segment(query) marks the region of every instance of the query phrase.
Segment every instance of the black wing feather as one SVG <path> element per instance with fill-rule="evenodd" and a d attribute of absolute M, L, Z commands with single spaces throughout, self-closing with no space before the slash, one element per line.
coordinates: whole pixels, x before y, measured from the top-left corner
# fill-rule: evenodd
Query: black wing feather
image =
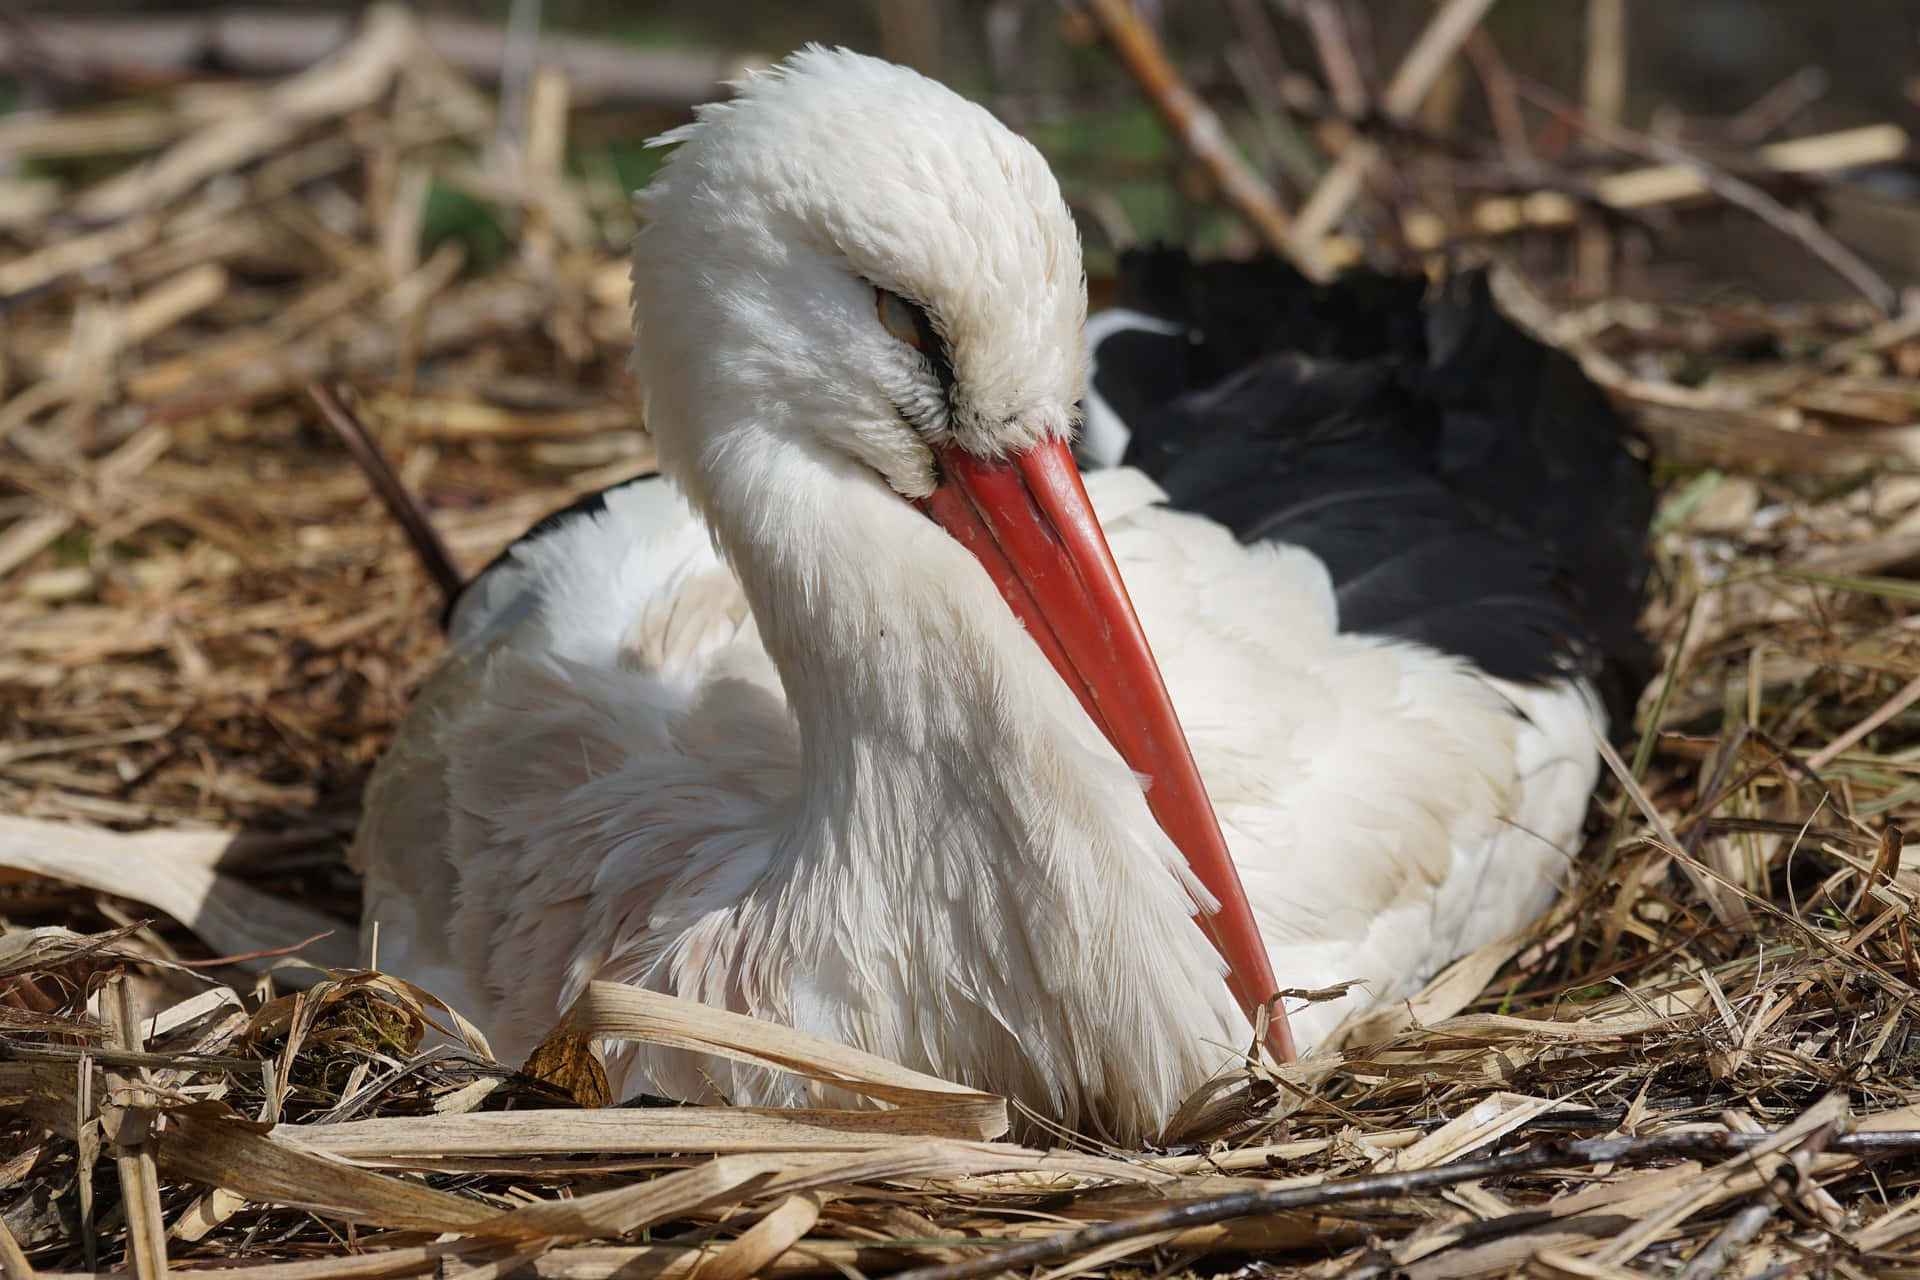
<path fill-rule="evenodd" d="M 463 602 L 469 599 L 477 584 L 491 575 L 504 570 L 514 562 L 515 553 L 574 521 L 595 516 L 606 510 L 609 494 L 635 484 L 663 482 L 655 473 L 624 480 L 581 496 L 570 503 L 543 516 L 498 553 L 447 601 L 440 618 L 442 630 L 449 629 Z"/>
<path fill-rule="evenodd" d="M 1328 564 L 1345 629 L 1406 637 L 1464 657 L 1496 676 L 1533 682 L 1573 671 L 1596 680 L 1618 724 L 1646 674 L 1648 651 L 1637 629 L 1653 494 L 1625 423 L 1569 357 L 1532 339 L 1497 309 L 1483 272 L 1461 273 L 1433 291 L 1422 277 L 1359 272 L 1318 288 L 1276 259 L 1196 264 L 1177 251 L 1157 250 L 1123 258 L 1118 304 L 1184 327 L 1185 338 L 1123 329 L 1096 351 L 1095 387 L 1133 431 L 1126 460 L 1156 478 L 1174 505 L 1219 520 L 1244 541 L 1268 539 L 1306 547 Z"/>

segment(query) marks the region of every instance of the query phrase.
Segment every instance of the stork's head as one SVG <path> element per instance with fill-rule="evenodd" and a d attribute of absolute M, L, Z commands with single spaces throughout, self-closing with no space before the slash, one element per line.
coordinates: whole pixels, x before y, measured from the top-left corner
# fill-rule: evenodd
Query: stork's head
<path fill-rule="evenodd" d="M 877 471 L 904 497 L 923 498 L 934 488 L 933 449 L 951 443 L 983 456 L 1004 456 L 1048 437 L 1066 437 L 1083 384 L 1085 294 L 1078 237 L 1048 166 L 1036 150 L 978 106 L 917 73 L 873 58 L 815 47 L 746 82 L 734 100 L 701 108 L 697 121 L 660 139 L 679 147 L 637 203 L 645 227 L 635 245 L 636 363 L 664 464 L 692 480 L 679 455 L 712 446 L 742 419 L 851 455 Z"/>
<path fill-rule="evenodd" d="M 1265 953 L 1204 788 L 1067 446 L 1084 380 L 1085 293 L 1078 237 L 1049 168 L 1036 150 L 978 106 L 908 69 L 847 52 L 809 48 L 661 140 L 679 148 L 636 204 L 643 222 L 634 263 L 635 366 L 662 468 L 712 520 L 724 546 L 779 532 L 773 473 L 796 454 L 831 463 L 826 473 L 885 485 L 922 508 L 980 560 L 1004 599 L 1129 765 L 1152 778 L 1148 803 L 1221 906 L 1207 921 L 1245 1008 L 1257 1009 L 1275 989 Z"/>

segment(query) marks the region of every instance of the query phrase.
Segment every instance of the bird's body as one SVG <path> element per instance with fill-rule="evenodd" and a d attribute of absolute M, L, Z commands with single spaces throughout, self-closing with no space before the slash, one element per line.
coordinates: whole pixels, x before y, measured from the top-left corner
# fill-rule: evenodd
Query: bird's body
<path fill-rule="evenodd" d="M 531 534 L 470 586 L 452 616 L 449 648 L 375 776 L 357 846 L 383 965 L 447 997 L 508 1056 L 526 1052 L 588 980 L 619 980 L 782 1022 L 1020 1100 L 1044 1115 L 1125 1138 L 1154 1134 L 1190 1091 L 1245 1051 L 1251 1032 L 1212 935 L 1206 865 L 1163 832 L 1172 782 L 1135 776 L 1110 680 L 1069 647 L 1042 652 L 1058 588 L 1030 578 L 1033 612 L 941 501 L 960 484 L 1001 533 L 974 460 L 1054 449 L 1081 386 L 1077 252 L 1039 160 L 977 109 L 883 63 L 816 51 L 704 119 L 657 187 L 636 265 L 637 366 L 668 479 L 633 481 Z M 1391 420 L 1329 431 L 1306 394 L 1241 436 L 1294 441 L 1229 485 L 1200 456 L 1228 435 L 1167 425 L 1223 401 L 1193 378 L 1127 391 L 1132 421 L 1106 406 L 1162 481 L 1205 493 L 1183 512 L 1145 472 L 1126 466 L 1089 473 L 1085 489 L 1160 665 L 1279 982 L 1302 989 L 1359 980 L 1349 998 L 1294 1013 L 1300 1040 L 1318 1044 L 1342 1017 L 1402 997 L 1455 956 L 1536 916 L 1564 873 L 1594 781 L 1598 640 L 1533 624 L 1573 616 L 1550 578 L 1589 546 L 1548 549 L 1539 574 L 1481 608 L 1483 631 L 1533 628 L 1521 662 L 1479 661 L 1418 593 L 1368 588 L 1350 560 L 1405 534 L 1390 522 L 1331 519 L 1285 480 L 1372 437 L 1399 468 L 1435 475 Z M 882 174 L 852 210 L 805 186 L 790 136 L 882 90 L 887 111 L 939 140 L 901 160 L 865 133 L 838 157 Z M 612 1064 L 618 1088 L 764 1104 L 819 1100 L 820 1085 L 650 1046 Z M 1427 532 L 1471 522 L 1487 537 L 1552 542 L 1468 495 Z M 946 168 L 990 178 L 974 206 L 953 197 Z M 1351 599 L 1402 625 L 1341 629 Z M 949 280 L 937 257 L 964 232 L 968 267 Z M 888 322 L 895 292 L 939 335 Z M 1270 527 L 1243 527 L 1228 509 L 1261 501 Z M 1315 490 L 1337 507 L 1339 477 Z"/>

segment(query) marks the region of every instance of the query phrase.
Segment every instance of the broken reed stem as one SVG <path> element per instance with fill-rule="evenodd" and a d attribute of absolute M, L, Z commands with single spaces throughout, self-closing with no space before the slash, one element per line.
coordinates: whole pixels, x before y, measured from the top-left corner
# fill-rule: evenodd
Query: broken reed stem
<path fill-rule="evenodd" d="M 145 1102 L 151 1097 L 142 1086 L 145 1071 L 135 1068 L 108 1069 L 109 1099 L 102 1104 L 102 1123 L 116 1149 L 115 1158 L 127 1227 L 126 1261 L 137 1280 L 161 1280 L 167 1274 L 166 1229 L 151 1131 L 155 1113 Z M 145 1048 L 128 978 L 117 977 L 102 994 L 114 1046 L 137 1053 Z"/>
<path fill-rule="evenodd" d="M 1494 1177 L 1539 1170 L 1662 1159 L 1730 1159 L 1779 1139 L 1780 1130 L 1747 1133 L 1725 1132 L 1669 1133 L 1542 1143 L 1516 1152 L 1432 1168 L 1325 1181 L 1314 1186 L 1245 1190 L 1185 1202 L 1111 1222 L 1066 1232 L 961 1261 L 899 1272 L 893 1280 L 968 1280 L 1069 1258 L 1151 1234 L 1256 1215 L 1311 1210 L 1357 1200 L 1401 1197 Z M 1841 1134 L 1826 1142 L 1825 1152 L 1862 1157 L 1920 1151 L 1920 1130 Z"/>
<path fill-rule="evenodd" d="M 1251 225 L 1268 247 L 1306 269 L 1295 253 L 1289 219 L 1273 191 L 1236 152 L 1222 123 L 1185 82 L 1156 37 L 1127 0 L 1084 0 L 1086 8 L 1182 145 L 1206 169 L 1229 204 Z"/>

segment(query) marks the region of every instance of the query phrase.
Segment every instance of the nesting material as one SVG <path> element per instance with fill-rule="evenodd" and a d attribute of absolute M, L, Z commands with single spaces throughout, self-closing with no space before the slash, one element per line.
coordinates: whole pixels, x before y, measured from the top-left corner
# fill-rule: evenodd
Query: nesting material
<path fill-rule="evenodd" d="M 1225 1266 L 1421 1278 L 1910 1269 L 1920 1258 L 1920 960 L 1913 912 L 1920 873 L 1900 834 L 1920 813 L 1920 484 L 1920 324 L 1854 307 L 1548 307 L 1510 276 L 1502 300 L 1528 324 L 1574 351 L 1648 433 L 1665 486 L 1647 625 L 1662 658 L 1559 906 L 1534 928 L 1461 960 L 1417 999 L 1361 1028 L 1343 1054 L 1234 1077 L 1184 1111 L 1175 1147 L 1115 1152 L 1063 1133 L 1049 1150 L 1010 1144 L 1006 1103 L 793 1032 L 618 988 L 595 987 L 528 1064 L 504 1063 L 430 994 L 350 965 L 358 890 L 341 863 L 364 775 L 438 648 L 439 593 L 305 393 L 339 385 L 468 572 L 551 508 L 652 465 L 624 372 L 626 207 L 611 183 L 565 173 L 566 83 L 539 77 L 515 126 L 433 55 L 405 14 L 375 9 L 355 42 L 315 67 L 271 84 L 185 84 L 132 101 L 4 122 L 9 147 L 60 163 L 0 179 L 0 300 L 7 312 L 0 422 L 0 1064 L 0 1267 L 13 1276 L 239 1267 L 258 1280 L 528 1274 L 571 1280 L 807 1274 L 1168 1273 Z M 687 1044 L 828 1080 L 889 1110 L 795 1112 L 653 1106 L 609 1109 L 591 1043 L 619 1037 Z M 457 190 L 470 224 L 445 226 Z"/>

